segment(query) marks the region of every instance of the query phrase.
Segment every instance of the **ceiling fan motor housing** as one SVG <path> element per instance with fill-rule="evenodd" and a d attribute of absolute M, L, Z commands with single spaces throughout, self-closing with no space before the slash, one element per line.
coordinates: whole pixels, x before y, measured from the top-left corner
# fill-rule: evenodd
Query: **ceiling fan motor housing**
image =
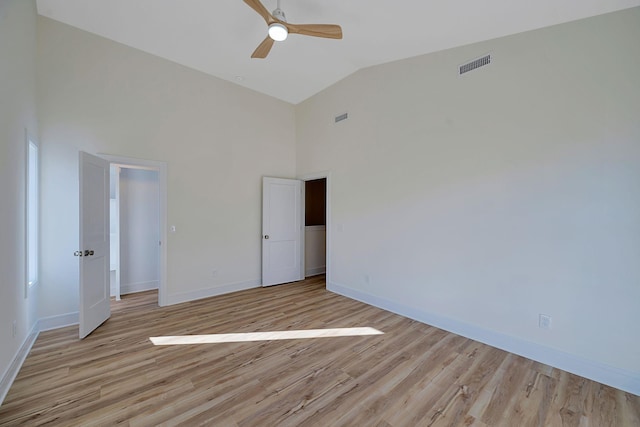
<path fill-rule="evenodd" d="M 286 18 L 284 12 L 279 8 L 277 8 L 272 12 L 272 16 L 277 19 L 281 21 L 286 22 Z"/>

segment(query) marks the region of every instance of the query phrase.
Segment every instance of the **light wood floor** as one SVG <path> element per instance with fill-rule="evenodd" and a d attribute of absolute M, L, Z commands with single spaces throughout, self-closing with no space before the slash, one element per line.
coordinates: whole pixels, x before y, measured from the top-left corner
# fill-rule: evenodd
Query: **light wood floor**
<path fill-rule="evenodd" d="M 41 333 L 0 409 L 0 425 L 121 425 L 304 426 L 640 426 L 640 397 L 635 396 L 325 291 L 323 277 L 299 283 L 251 290 L 163 308 L 156 307 L 157 293 L 127 295 L 120 303 L 113 303 L 112 318 L 83 341 L 77 340 L 77 326 Z M 153 346 L 148 337 L 162 336 L 299 330 L 372 326 L 384 335 L 235 343 Z"/>

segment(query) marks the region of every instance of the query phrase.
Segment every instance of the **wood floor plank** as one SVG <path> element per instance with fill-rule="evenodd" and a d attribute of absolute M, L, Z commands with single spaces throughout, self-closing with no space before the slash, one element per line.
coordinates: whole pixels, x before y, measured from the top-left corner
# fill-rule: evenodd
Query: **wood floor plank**
<path fill-rule="evenodd" d="M 385 416 L 385 420 L 394 425 L 430 425 L 441 415 L 443 407 L 439 404 L 445 395 L 448 400 L 451 396 L 450 388 L 452 384 L 457 391 L 458 386 L 449 374 L 457 369 L 452 364 L 464 363 L 464 357 L 459 353 L 451 350 L 455 347 L 456 342 L 465 338 L 445 334 L 440 346 L 434 346 L 434 350 L 427 363 L 421 366 L 416 373 L 415 377 L 419 379 L 404 396 L 400 406 L 391 411 Z"/>
<path fill-rule="evenodd" d="M 517 404 L 518 400 L 523 398 L 526 392 L 527 382 L 527 373 L 531 371 L 534 362 L 519 356 L 510 354 L 500 368 L 498 373 L 500 380 L 492 395 L 491 400 L 484 412 L 481 420 L 489 425 L 495 425 L 504 424 L 512 419 L 515 414 L 514 406 Z"/>
<path fill-rule="evenodd" d="M 413 379 L 421 378 L 416 372 L 416 366 L 435 365 L 432 350 L 434 346 L 430 342 L 426 341 L 415 341 L 411 344 L 403 346 L 395 359 L 391 359 L 388 371 L 379 371 L 383 375 L 368 378 L 369 372 L 360 378 L 372 381 L 379 385 L 373 389 L 367 387 L 370 391 L 364 396 L 349 410 L 337 419 L 338 423 L 342 423 L 346 425 L 361 425 L 367 422 L 369 418 L 381 418 L 387 410 L 386 406 L 394 400 L 388 397 L 396 394 L 405 394 L 398 390 L 411 388 L 409 384 Z M 455 347 L 455 339 L 464 340 L 460 337 L 455 337 L 442 347 Z M 438 342 L 443 343 L 445 339 Z"/>
<path fill-rule="evenodd" d="M 84 340 L 77 340 L 77 326 L 41 332 L 0 409 L 0 425 L 100 426 L 105 425 L 148 426 L 202 425 L 243 427 L 258 426 L 479 426 L 640 426 L 640 397 L 547 366 L 326 291 L 323 276 L 296 283 L 239 292 L 162 308 L 157 306 L 157 291 L 123 296 L 122 301 L 112 302 L 112 317 Z M 150 337 L 304 330 L 367 327 L 379 329 L 380 335 L 178 345 L 154 345 Z"/>
<path fill-rule="evenodd" d="M 624 392 L 620 390 L 616 390 L 616 400 L 618 411 L 618 418 L 620 422 L 620 425 L 629 426 L 640 426 L 640 400 L 637 396 Z"/>
<path fill-rule="evenodd" d="M 477 397 L 491 378 L 490 374 L 496 365 L 496 361 L 504 359 L 505 353 L 487 346 L 471 341 L 472 345 L 464 355 L 455 359 L 461 362 L 446 368 L 450 371 L 441 379 L 451 383 L 440 401 L 436 402 L 430 420 L 430 425 L 437 426 L 462 425 L 476 420 L 468 418 L 469 409 Z M 449 382 L 454 377 L 455 381 Z"/>

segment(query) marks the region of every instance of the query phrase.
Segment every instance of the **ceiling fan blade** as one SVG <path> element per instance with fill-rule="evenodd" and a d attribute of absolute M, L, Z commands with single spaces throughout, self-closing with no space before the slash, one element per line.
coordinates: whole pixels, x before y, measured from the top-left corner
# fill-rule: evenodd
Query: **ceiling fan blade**
<path fill-rule="evenodd" d="M 259 0 L 244 0 L 244 2 L 257 12 L 267 23 L 269 25 L 276 21 L 273 17 L 269 12 Z"/>
<path fill-rule="evenodd" d="M 268 36 L 263 40 L 263 41 L 256 49 L 251 56 L 251 58 L 266 58 L 266 57 L 269 53 L 275 41 Z"/>
<path fill-rule="evenodd" d="M 288 29 L 290 33 L 317 37 L 337 39 L 342 39 L 342 30 L 339 25 L 327 24 L 295 24 L 283 23 Z"/>

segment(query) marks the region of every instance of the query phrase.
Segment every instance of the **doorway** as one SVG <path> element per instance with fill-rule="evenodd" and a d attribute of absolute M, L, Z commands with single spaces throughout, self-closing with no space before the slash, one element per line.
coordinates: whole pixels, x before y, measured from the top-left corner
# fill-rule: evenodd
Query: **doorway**
<path fill-rule="evenodd" d="M 301 175 L 297 178 L 303 181 L 305 214 L 304 212 L 305 230 L 302 245 L 303 249 L 304 269 L 305 277 L 309 277 L 322 274 L 326 276 L 325 281 L 327 285 L 331 282 L 331 244 L 332 240 L 331 223 L 331 175 L 329 171 Z M 311 211 L 308 215 L 307 210 Z"/>
<path fill-rule="evenodd" d="M 159 192 L 158 171 L 151 169 L 111 163 L 110 168 L 110 198 L 111 212 L 110 221 L 111 259 L 110 266 L 111 296 L 119 300 L 120 295 L 159 289 L 160 228 L 159 223 Z"/>
<path fill-rule="evenodd" d="M 121 261 L 115 264 L 111 261 L 112 295 L 119 299 L 119 292 L 124 293 L 139 292 L 152 289 L 158 289 L 158 306 L 166 306 L 167 214 L 167 172 L 165 163 L 156 161 L 130 158 L 103 154 L 98 155 L 110 162 L 111 169 L 120 171 L 117 177 L 111 174 L 111 194 L 116 200 L 111 212 L 119 221 L 111 223 L 111 231 L 116 233 L 111 238 L 113 247 L 110 255 Z"/>
<path fill-rule="evenodd" d="M 305 278 L 318 275 L 325 274 L 326 270 L 326 178 L 304 181 L 305 189 L 305 215 L 304 232 L 305 236 L 304 240 L 305 244 L 304 251 L 305 255 Z"/>
<path fill-rule="evenodd" d="M 329 171 L 301 176 L 296 179 L 290 179 L 263 177 L 262 246 L 262 287 L 302 280 L 307 277 L 325 273 L 327 285 L 331 283 L 331 179 Z M 309 197 L 309 209 L 314 211 L 309 219 L 309 229 L 305 231 L 306 225 L 305 213 L 307 204 L 306 185 L 307 181 L 317 181 L 310 184 L 310 190 L 313 194 Z M 283 187 L 274 192 L 280 197 L 273 198 L 271 186 Z M 274 268 L 277 273 L 283 272 L 287 273 L 286 278 L 272 275 Z M 272 229 L 277 230 L 277 237 L 274 239 Z M 271 256 L 273 246 L 276 257 Z M 307 239 L 310 244 L 307 250 Z M 289 274 L 289 269 L 294 272 Z"/>

